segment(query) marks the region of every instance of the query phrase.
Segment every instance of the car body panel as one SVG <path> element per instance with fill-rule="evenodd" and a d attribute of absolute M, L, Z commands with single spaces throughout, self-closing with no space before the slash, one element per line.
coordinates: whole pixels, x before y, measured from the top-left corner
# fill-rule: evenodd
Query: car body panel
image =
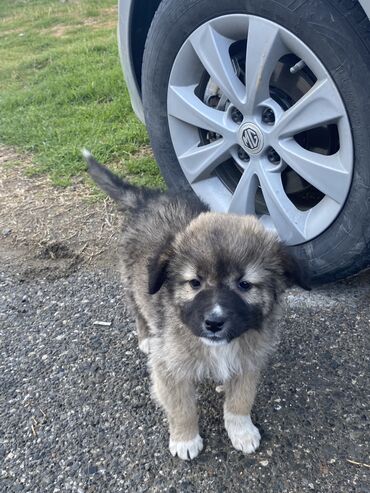
<path fill-rule="evenodd" d="M 141 92 L 135 72 L 133 62 L 131 43 L 131 26 L 132 14 L 135 0 L 119 0 L 118 23 L 118 40 L 120 60 L 127 86 L 130 96 L 133 109 L 138 118 L 144 123 L 144 114 L 141 96 Z"/>

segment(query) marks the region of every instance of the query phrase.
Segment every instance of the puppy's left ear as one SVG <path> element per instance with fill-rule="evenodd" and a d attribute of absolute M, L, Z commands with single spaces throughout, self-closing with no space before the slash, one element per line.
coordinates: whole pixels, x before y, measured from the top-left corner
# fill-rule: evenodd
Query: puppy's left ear
<path fill-rule="evenodd" d="M 290 287 L 294 285 L 297 285 L 306 290 L 311 290 L 311 281 L 307 271 L 304 266 L 303 262 L 299 262 L 298 259 L 289 252 L 286 246 L 281 245 L 281 251 L 280 253 L 284 270 L 284 275 L 287 283 L 287 287 Z"/>
<path fill-rule="evenodd" d="M 155 252 L 148 262 L 148 291 L 150 295 L 152 295 L 158 292 L 167 278 L 168 272 L 168 268 L 170 260 L 173 255 L 173 250 L 172 243 L 173 237 L 169 235 L 165 240 Z"/>

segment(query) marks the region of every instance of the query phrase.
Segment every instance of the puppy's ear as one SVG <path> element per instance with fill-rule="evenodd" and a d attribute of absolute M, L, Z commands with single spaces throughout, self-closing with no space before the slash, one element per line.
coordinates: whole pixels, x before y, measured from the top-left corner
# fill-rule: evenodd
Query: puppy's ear
<path fill-rule="evenodd" d="M 280 253 L 284 270 L 284 275 L 287 283 L 287 287 L 290 287 L 294 285 L 297 285 L 306 290 L 311 290 L 310 277 L 307 272 L 304 266 L 303 262 L 299 262 L 296 257 L 291 254 L 288 250 L 286 246 L 281 245 Z"/>
<path fill-rule="evenodd" d="M 173 249 L 172 245 L 173 237 L 169 235 L 160 246 L 154 253 L 152 257 L 148 260 L 148 292 L 152 295 L 158 292 L 167 278 L 168 271 L 168 267 L 172 256 L 173 256 Z"/>

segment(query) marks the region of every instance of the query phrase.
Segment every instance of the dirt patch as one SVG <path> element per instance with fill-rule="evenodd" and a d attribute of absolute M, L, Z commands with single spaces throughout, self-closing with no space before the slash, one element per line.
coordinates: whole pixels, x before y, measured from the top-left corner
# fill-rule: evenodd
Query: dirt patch
<path fill-rule="evenodd" d="M 86 27 L 84 26 L 90 27 L 93 29 L 115 29 L 117 25 L 117 20 L 112 20 L 104 21 L 93 18 L 87 18 L 80 24 L 76 26 L 72 26 L 58 25 L 50 29 L 45 29 L 43 33 L 59 38 L 63 37 L 67 35 L 72 31 L 76 30 L 80 26 Z"/>
<path fill-rule="evenodd" d="M 50 277 L 59 277 L 74 271 L 83 265 L 102 264 L 110 268 L 115 262 L 114 250 L 117 238 L 118 220 L 114 206 L 109 199 L 97 200 L 91 189 L 81 179 L 66 189 L 53 186 L 46 176 L 27 177 L 27 169 L 32 161 L 31 156 L 21 155 L 11 148 L 0 146 L 0 204 L 0 255 L 4 264 L 10 266 L 15 264 L 24 277 L 33 277 L 41 273 Z"/>
<path fill-rule="evenodd" d="M 62 24 L 54 26 L 43 31 L 46 34 L 59 38 L 68 35 L 72 31 L 79 27 L 89 27 L 93 29 L 116 29 L 117 25 L 117 17 L 112 19 L 104 17 L 89 17 L 85 19 L 79 24 L 71 26 Z M 109 9 L 104 9 L 101 13 L 116 13 L 116 9 L 114 9 L 114 12 Z"/>
<path fill-rule="evenodd" d="M 105 14 L 110 15 L 108 14 L 114 15 L 118 15 L 118 11 L 117 4 L 116 6 L 108 7 L 101 10 L 102 13 Z"/>
<path fill-rule="evenodd" d="M 22 34 L 23 32 L 23 28 L 13 28 L 15 29 L 10 29 L 5 31 L 5 30 L 2 31 L 0 35 L 0 39 L 3 38 L 5 38 L 10 35 L 17 34 Z"/>
<path fill-rule="evenodd" d="M 71 29 L 69 26 L 63 25 L 57 25 L 52 28 L 44 31 L 47 34 L 51 35 L 58 38 L 63 36 L 68 33 Z"/>
<path fill-rule="evenodd" d="M 152 148 L 148 145 L 141 145 L 137 150 L 135 153 L 135 157 L 138 158 L 142 158 L 149 157 L 154 158 Z"/>
<path fill-rule="evenodd" d="M 87 26 L 91 27 L 95 29 L 99 29 L 103 28 L 110 29 L 116 28 L 117 24 L 117 19 L 103 20 L 105 19 L 99 19 L 92 17 L 93 18 L 88 18 L 84 20 L 82 24 L 85 26 Z"/>
<path fill-rule="evenodd" d="M 79 27 L 84 26 L 90 27 L 93 29 L 101 29 L 105 28 L 108 29 L 112 29 L 116 28 L 117 22 L 116 20 L 108 21 L 105 22 L 99 21 L 94 18 L 90 18 L 85 20 L 80 24 L 76 26 L 70 27 L 72 26 L 57 25 L 50 29 L 45 29 L 44 32 L 45 34 L 53 36 L 59 38 L 66 36 L 72 31 Z"/>

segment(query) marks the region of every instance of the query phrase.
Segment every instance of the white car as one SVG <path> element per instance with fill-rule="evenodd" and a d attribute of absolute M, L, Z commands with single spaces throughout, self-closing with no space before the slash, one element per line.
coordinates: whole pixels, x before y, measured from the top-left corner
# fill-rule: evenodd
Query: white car
<path fill-rule="evenodd" d="M 352 275 L 370 264 L 370 0 L 121 0 L 119 4 L 119 43 L 121 60 L 133 107 L 138 117 L 146 124 L 156 159 L 170 190 L 191 189 L 214 210 L 239 214 L 256 214 L 266 227 L 276 230 L 282 241 L 291 247 L 297 257 L 307 262 L 314 282 L 321 283 Z"/>

